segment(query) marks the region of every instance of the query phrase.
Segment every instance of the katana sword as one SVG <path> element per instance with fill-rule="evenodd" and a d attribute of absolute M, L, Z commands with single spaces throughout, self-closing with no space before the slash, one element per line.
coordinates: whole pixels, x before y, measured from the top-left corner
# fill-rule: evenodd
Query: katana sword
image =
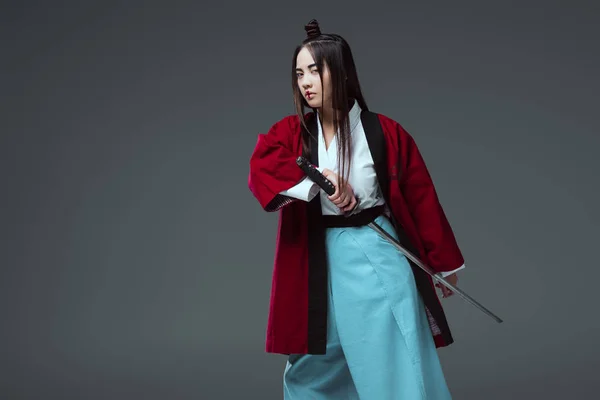
<path fill-rule="evenodd" d="M 437 281 L 461 296 L 465 300 L 492 318 L 499 323 L 504 321 L 497 316 L 474 299 L 459 288 L 447 281 L 441 274 L 436 272 L 424 263 L 417 257 L 404 247 L 393 237 L 375 222 L 371 222 L 366 225 L 379 234 L 419 267 Z M 297 164 L 305 173 L 309 178 L 325 191 L 328 195 L 332 195 L 335 191 L 335 186 L 311 163 L 304 157 L 301 156 L 297 158 Z"/>

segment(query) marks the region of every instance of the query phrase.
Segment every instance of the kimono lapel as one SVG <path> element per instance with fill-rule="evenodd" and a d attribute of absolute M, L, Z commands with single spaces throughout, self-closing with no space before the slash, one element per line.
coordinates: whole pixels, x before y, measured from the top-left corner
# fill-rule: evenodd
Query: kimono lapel
<path fill-rule="evenodd" d="M 361 120 L 366 137 L 370 152 L 374 162 L 374 166 L 380 187 L 383 195 L 387 202 L 389 199 L 389 185 L 387 161 L 386 139 L 378 117 L 376 113 L 366 110 L 362 110 L 361 115 Z"/>
<path fill-rule="evenodd" d="M 328 304 L 327 296 L 328 290 L 328 280 L 325 241 L 325 229 L 322 219 L 321 197 L 318 193 L 311 201 L 307 203 L 308 255 L 308 352 L 315 354 L 325 354 L 327 341 L 327 326 Z M 303 156 L 310 160 L 313 165 L 319 167 L 319 144 L 317 116 L 314 112 L 308 117 L 307 124 L 310 133 L 309 140 L 310 156 L 303 151 Z"/>

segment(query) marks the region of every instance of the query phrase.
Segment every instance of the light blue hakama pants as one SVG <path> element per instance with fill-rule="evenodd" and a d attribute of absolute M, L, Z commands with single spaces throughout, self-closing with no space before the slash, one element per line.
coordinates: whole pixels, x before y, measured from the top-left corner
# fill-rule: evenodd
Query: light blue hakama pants
<path fill-rule="evenodd" d="M 451 399 L 429 326 L 423 303 L 416 287 L 412 271 L 405 256 L 369 227 L 326 228 L 326 244 L 328 261 L 329 293 L 327 347 L 325 355 L 291 354 L 288 359 L 283 376 L 284 400 L 422 400 L 446 400 Z M 387 217 L 381 215 L 374 221 L 397 239 L 397 235 Z"/>

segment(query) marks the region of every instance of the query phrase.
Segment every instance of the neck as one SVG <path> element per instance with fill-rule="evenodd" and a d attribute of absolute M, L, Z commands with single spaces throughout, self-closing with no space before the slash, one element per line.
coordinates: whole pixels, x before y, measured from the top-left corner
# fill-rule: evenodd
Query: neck
<path fill-rule="evenodd" d="M 319 110 L 319 114 L 321 118 L 321 124 L 328 127 L 333 125 L 334 123 L 333 110 L 332 108 L 320 108 Z"/>
<path fill-rule="evenodd" d="M 318 111 L 321 117 L 321 123 L 324 125 L 332 126 L 334 122 L 334 111 L 332 107 L 322 107 L 318 109 Z M 354 99 L 350 99 L 348 102 L 348 108 L 350 109 L 354 103 Z"/>
<path fill-rule="evenodd" d="M 320 119 L 324 132 L 327 136 L 331 136 L 335 134 L 333 131 L 334 123 L 334 111 L 333 107 L 322 107 L 318 109 Z M 350 99 L 348 103 L 349 110 L 354 103 L 354 99 Z"/>

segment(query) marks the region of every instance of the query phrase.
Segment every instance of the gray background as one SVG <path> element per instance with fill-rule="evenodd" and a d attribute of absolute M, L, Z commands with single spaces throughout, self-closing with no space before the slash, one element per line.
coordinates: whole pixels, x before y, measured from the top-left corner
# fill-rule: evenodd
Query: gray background
<path fill-rule="evenodd" d="M 599 366 L 597 303 L 599 202 L 598 117 L 599 96 L 598 7 L 594 2 L 521 1 L 349 2 L 249 2 L 205 4 L 198 2 L 3 2 L 0 13 L 1 53 L 1 166 L 0 397 L 8 399 L 280 399 L 284 357 L 263 352 L 277 216 L 263 212 L 247 188 L 248 161 L 258 134 L 293 110 L 289 77 L 293 47 L 304 38 L 303 24 L 317 17 L 324 31 L 341 33 L 351 44 L 369 107 L 395 119 L 414 135 L 427 162 L 468 264 L 458 284 L 506 321 L 500 325 L 455 295 L 444 302 L 457 343 L 439 351 L 455 399 L 583 399 L 595 392 L 592 381 Z"/>

